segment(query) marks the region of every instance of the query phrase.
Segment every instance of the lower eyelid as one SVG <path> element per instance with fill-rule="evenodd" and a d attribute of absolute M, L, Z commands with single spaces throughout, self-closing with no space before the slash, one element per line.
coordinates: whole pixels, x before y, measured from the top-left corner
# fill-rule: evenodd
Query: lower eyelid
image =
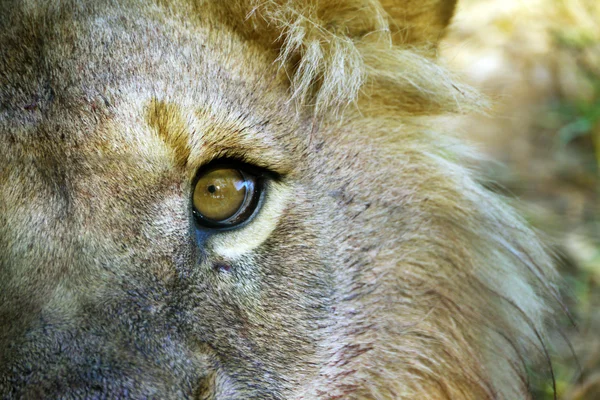
<path fill-rule="evenodd" d="M 211 251 L 221 256 L 232 260 L 254 250 L 267 240 L 277 225 L 284 211 L 292 197 L 292 191 L 287 185 L 269 179 L 265 184 L 265 188 L 258 211 L 249 222 L 238 229 L 234 229 L 218 232 L 210 236 L 207 244 Z"/>

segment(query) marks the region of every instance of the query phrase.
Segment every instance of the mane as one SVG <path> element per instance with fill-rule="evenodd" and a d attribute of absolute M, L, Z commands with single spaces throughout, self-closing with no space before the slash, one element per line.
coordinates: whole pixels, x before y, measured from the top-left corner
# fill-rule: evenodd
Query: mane
<path fill-rule="evenodd" d="M 274 48 L 278 53 L 277 62 L 288 74 L 291 86 L 291 98 L 299 104 L 312 106 L 320 114 L 343 108 L 352 103 L 358 104 L 361 109 L 383 108 L 407 115 L 440 113 L 445 112 L 468 112 L 479 108 L 486 103 L 480 94 L 469 86 L 464 84 L 435 60 L 437 48 L 433 44 L 415 45 L 411 39 L 408 29 L 399 26 L 378 1 L 368 0 L 326 1 L 272 0 L 239 0 L 223 6 L 239 22 L 236 27 L 243 34 Z"/>
<path fill-rule="evenodd" d="M 449 271 L 461 277 L 426 276 L 425 283 L 440 280 L 440 285 L 426 294 L 436 299 L 425 309 L 416 309 L 412 302 L 405 308 L 398 306 L 386 322 L 390 324 L 371 333 L 375 338 L 360 337 L 376 364 L 361 360 L 362 352 L 355 356 L 346 354 L 346 347 L 337 344 L 357 339 L 343 329 L 332 332 L 331 348 L 341 348 L 331 359 L 345 367 L 331 367 L 322 371 L 322 385 L 337 381 L 339 397 L 362 394 L 370 398 L 417 397 L 427 393 L 434 399 L 437 392 L 443 398 L 468 397 L 467 393 L 479 393 L 486 398 L 516 398 L 527 394 L 530 384 L 527 377 L 528 362 L 544 358 L 552 375 L 547 336 L 548 318 L 561 303 L 552 258 L 537 236 L 501 197 L 486 190 L 474 172 L 464 166 L 466 160 L 472 161 L 478 156 L 448 136 L 429 133 L 421 116 L 479 111 L 488 106 L 485 98 L 444 67 L 438 58 L 435 42 L 413 40 L 409 30 L 383 6 L 386 2 L 367 0 L 327 1 L 244 0 L 233 3 L 228 10 L 244 22 L 236 27 L 243 35 L 273 48 L 277 55 L 276 60 L 289 76 L 291 98 L 302 106 L 313 107 L 317 115 L 337 115 L 351 104 L 359 110 L 345 119 L 346 129 L 364 129 L 367 136 L 384 140 L 386 146 L 399 148 L 392 166 L 405 154 L 414 162 L 436 167 L 436 172 L 424 173 L 431 178 L 423 187 L 413 181 L 403 183 L 407 187 L 413 184 L 428 196 L 429 212 L 444 227 L 431 231 L 431 238 L 416 237 L 430 253 L 430 257 L 419 255 L 412 259 L 410 249 L 419 246 L 408 243 L 396 250 L 406 252 L 404 263 L 428 272 Z M 400 282 L 400 288 L 386 287 L 389 293 L 373 293 L 373 310 L 381 305 L 399 303 L 394 296 L 406 289 Z M 425 315 L 413 332 L 398 328 L 398 320 L 419 312 Z M 354 317 L 347 327 L 377 325 L 378 321 L 366 314 Z M 396 364 L 399 358 L 410 361 L 410 367 Z M 393 254 L 389 261 L 392 266 L 399 255 Z M 476 341 L 482 354 L 476 354 Z M 439 183 L 430 177 L 438 175 Z M 444 237 L 450 231 L 456 235 Z"/>

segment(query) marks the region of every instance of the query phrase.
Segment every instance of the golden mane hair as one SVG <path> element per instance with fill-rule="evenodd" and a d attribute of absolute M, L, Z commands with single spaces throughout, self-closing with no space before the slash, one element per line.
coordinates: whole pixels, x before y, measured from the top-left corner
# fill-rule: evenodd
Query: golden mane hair
<path fill-rule="evenodd" d="M 427 310 L 411 308 L 411 304 L 399 306 L 376 338 L 363 337 L 363 342 L 380 345 L 373 365 L 359 364 L 354 374 L 340 378 L 348 368 L 325 368 L 322 385 L 339 380 L 339 396 L 374 398 L 453 398 L 477 396 L 507 399 L 522 398 L 528 390 L 526 357 L 542 358 L 551 366 L 546 334 L 549 317 L 561 303 L 552 257 L 524 220 L 516 214 L 505 199 L 484 189 L 476 173 L 467 169 L 465 161 L 479 157 L 466 147 L 445 135 L 433 134 L 422 122 L 422 116 L 479 111 L 488 106 L 486 99 L 442 65 L 437 58 L 438 43 L 454 11 L 454 1 L 435 0 L 425 1 L 360 0 L 336 1 L 251 0 L 227 3 L 227 18 L 242 35 L 274 50 L 277 61 L 290 78 L 290 97 L 300 105 L 314 107 L 316 114 L 337 118 L 342 109 L 347 130 L 362 129 L 366 135 L 381 141 L 400 157 L 410 155 L 412 161 L 432 169 L 422 173 L 430 178 L 424 184 L 409 182 L 427 194 L 427 212 L 445 221 L 428 233 L 431 237 L 409 237 L 396 251 L 405 253 L 401 258 L 416 281 L 435 281 L 439 286 L 412 295 L 440 297 Z M 429 262 L 410 255 L 410 248 L 421 248 L 432 253 Z M 413 322 L 418 311 L 425 313 L 418 326 L 404 325 L 398 320 L 403 315 Z M 364 315 L 347 325 L 353 327 L 368 324 L 370 319 Z M 475 341 L 485 350 L 480 355 L 471 351 Z M 393 364 L 397 358 L 411 360 L 410 366 Z M 398 301 L 389 294 L 377 293 L 391 302 Z M 403 344 L 394 339 L 394 335 L 405 335 Z M 397 254 L 389 254 L 390 263 L 396 263 Z M 441 309 L 453 309 L 451 315 L 437 312 Z M 344 341 L 336 332 L 332 343 Z M 399 283 L 398 291 L 408 290 Z M 434 170 L 445 172 L 439 176 Z"/>
<path fill-rule="evenodd" d="M 247 37 L 259 41 L 278 52 L 277 61 L 290 77 L 292 98 L 300 103 L 314 106 L 317 112 L 330 111 L 357 101 L 361 107 L 371 108 L 380 101 L 387 110 L 411 115 L 444 112 L 464 112 L 479 109 L 485 100 L 472 88 L 462 83 L 451 73 L 434 60 L 439 39 L 453 12 L 454 1 L 388 1 L 366 0 L 333 1 L 245 0 L 228 2 L 225 6 L 231 15 L 229 21 L 236 21 L 236 28 Z M 431 20 L 430 10 L 436 10 L 435 20 Z"/>

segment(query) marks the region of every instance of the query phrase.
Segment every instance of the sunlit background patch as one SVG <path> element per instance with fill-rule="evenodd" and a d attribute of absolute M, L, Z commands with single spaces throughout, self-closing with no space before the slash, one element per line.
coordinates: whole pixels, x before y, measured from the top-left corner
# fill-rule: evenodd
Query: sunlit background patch
<path fill-rule="evenodd" d="M 599 194 L 600 144 L 600 0 L 462 0 L 448 36 L 440 48 L 445 60 L 493 99 L 495 106 L 487 116 L 469 116 L 460 121 L 457 130 L 502 164 L 484 162 L 482 166 L 496 184 L 493 189 L 508 192 L 526 201 L 524 213 L 530 221 L 553 239 L 556 251 L 562 259 L 561 272 L 567 284 L 567 304 L 579 324 L 577 329 L 564 317 L 560 331 L 553 332 L 554 369 L 559 400 L 600 400 L 600 202 Z M 536 382 L 535 399 L 553 399 L 552 382 Z M 578 360 L 574 356 L 565 338 L 571 342 Z"/>

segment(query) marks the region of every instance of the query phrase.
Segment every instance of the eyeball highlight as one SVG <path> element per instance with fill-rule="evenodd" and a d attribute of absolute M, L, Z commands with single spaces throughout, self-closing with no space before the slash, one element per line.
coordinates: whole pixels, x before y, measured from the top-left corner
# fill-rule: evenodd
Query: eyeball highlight
<path fill-rule="evenodd" d="M 247 168 L 228 165 L 218 165 L 198 173 L 195 182 L 192 199 L 194 215 L 198 224 L 208 228 L 224 228 L 233 227 L 247 221 L 254 213 L 259 203 L 261 186 L 257 175 L 250 172 Z"/>

